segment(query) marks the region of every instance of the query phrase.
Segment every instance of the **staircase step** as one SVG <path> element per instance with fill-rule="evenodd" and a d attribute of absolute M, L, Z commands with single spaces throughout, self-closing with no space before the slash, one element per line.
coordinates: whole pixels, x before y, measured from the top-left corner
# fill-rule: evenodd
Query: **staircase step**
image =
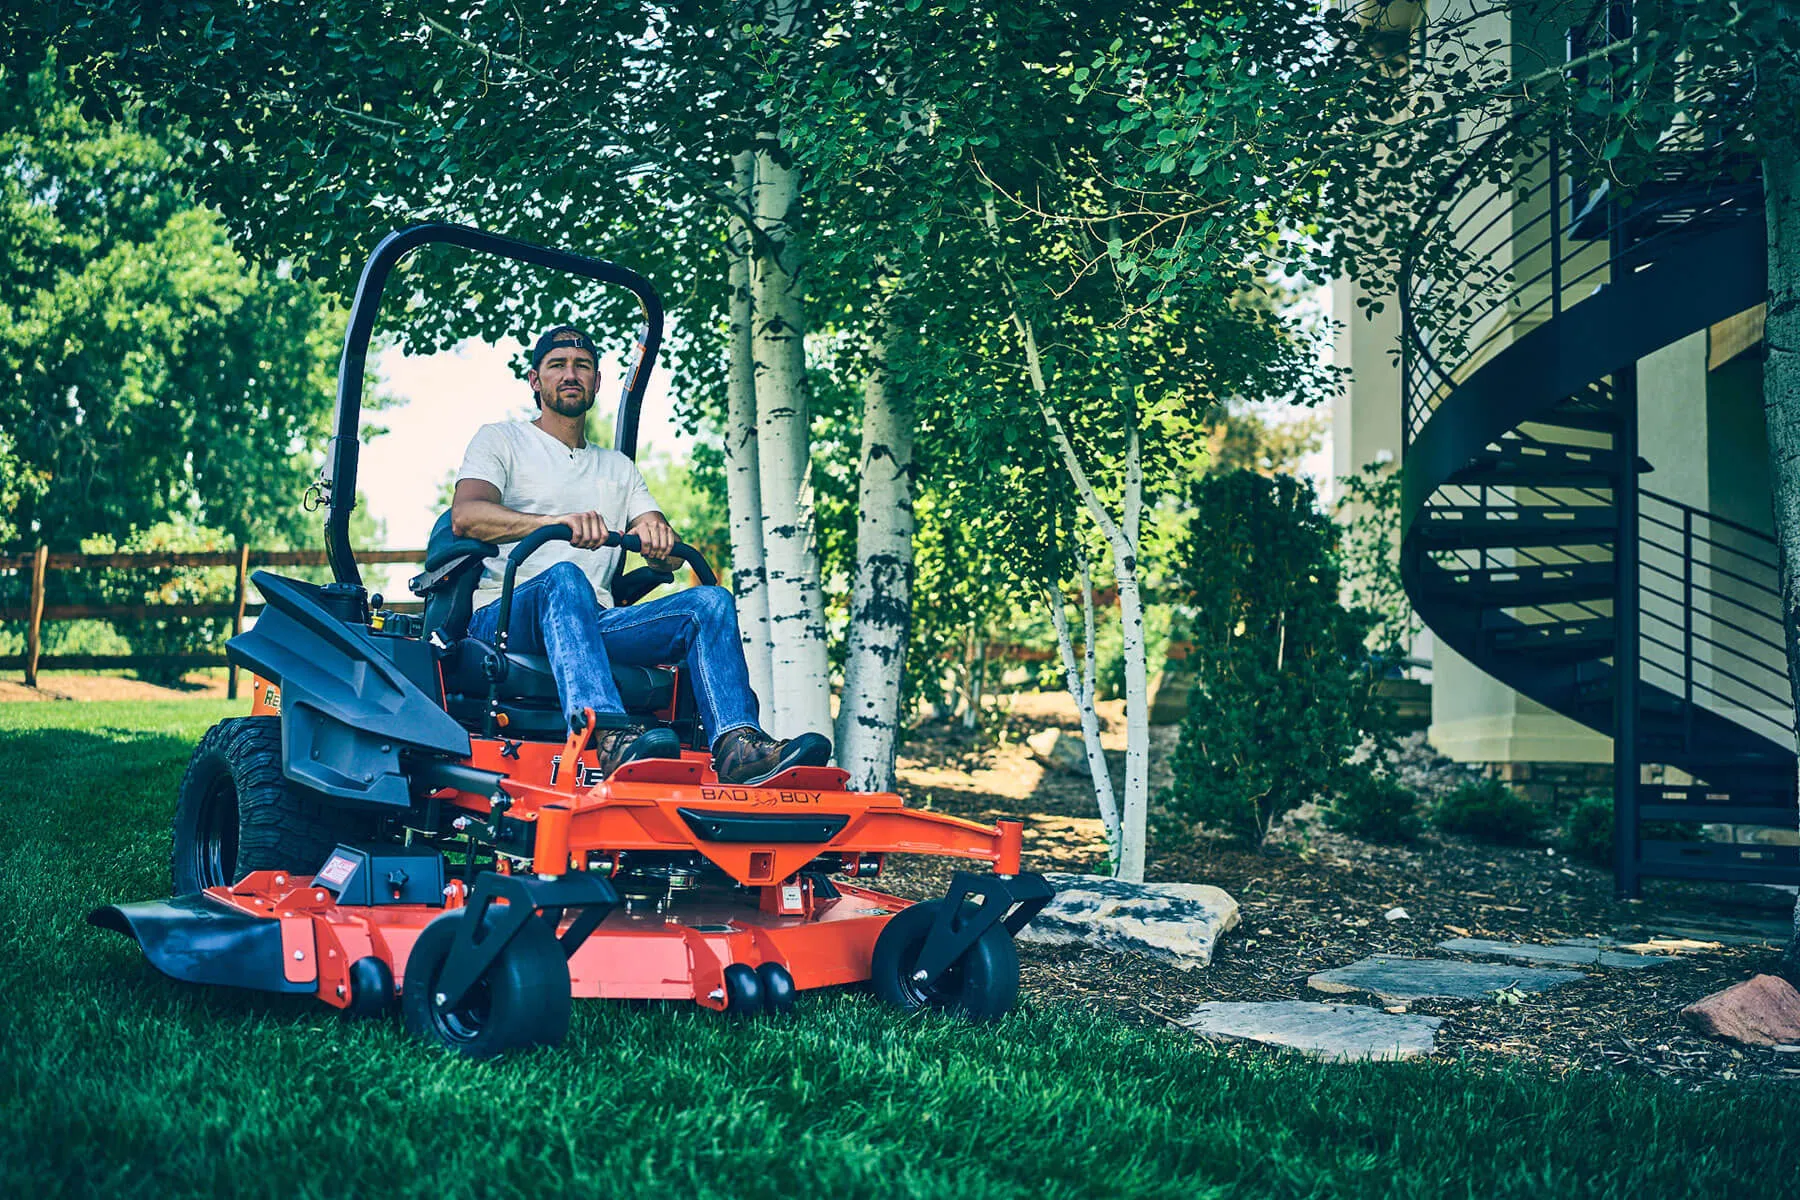
<path fill-rule="evenodd" d="M 1433 565 L 1421 574 L 1420 585 L 1431 593 L 1454 597 L 1465 605 L 1492 608 L 1541 605 L 1606 600 L 1614 596 L 1613 566 L 1609 562 L 1593 563 L 1481 568 L 1446 568 Z"/>
<path fill-rule="evenodd" d="M 1792 803 L 1782 809 L 1757 806 L 1644 804 L 1638 807 L 1638 821 L 1675 821 L 1791 828 L 1795 822 L 1795 811 Z"/>
<path fill-rule="evenodd" d="M 1603 677 L 1579 680 L 1577 684 L 1577 695 L 1582 703 L 1603 703 L 1610 706 L 1614 698 L 1616 681 L 1609 664 Z M 1685 703 L 1680 697 L 1658 689 L 1640 687 L 1639 696 L 1640 711 L 1674 715 L 1679 715 L 1684 711 Z"/>
<path fill-rule="evenodd" d="M 1524 654 L 1541 659 L 1566 660 L 1591 658 L 1612 651 L 1614 643 L 1614 626 L 1611 618 L 1595 618 L 1590 620 L 1546 623 L 1492 631 L 1489 635 L 1491 645 L 1495 653 Z"/>
<path fill-rule="evenodd" d="M 1720 777 L 1741 776 L 1749 772 L 1766 780 L 1766 786 L 1774 787 L 1793 781 L 1795 766 L 1792 755 L 1783 756 L 1779 750 L 1761 751 L 1724 751 L 1708 748 L 1667 760 L 1685 772 L 1702 779 L 1711 779 L 1716 772 Z M 1644 749 L 1686 750 L 1683 745 L 1662 745 L 1674 739 L 1658 737 L 1639 739 Z M 1650 755 L 1641 755 L 1648 762 L 1664 761 Z"/>
<path fill-rule="evenodd" d="M 1610 545 L 1616 532 L 1616 517 L 1609 506 L 1562 507 L 1548 505 L 1480 508 L 1471 506 L 1427 509 L 1412 531 L 1430 548 L 1473 549 L 1513 547 L 1551 547 L 1565 545 Z"/>
<path fill-rule="evenodd" d="M 1680 698 L 1657 692 L 1646 694 L 1640 691 L 1639 706 L 1640 741 L 1649 736 L 1668 736 L 1684 730 L 1685 726 L 1678 724 L 1683 718 L 1685 710 Z M 1578 694 L 1574 707 L 1575 714 L 1597 719 L 1613 712 L 1614 698 L 1609 687 L 1605 692 L 1588 692 L 1584 687 Z"/>
<path fill-rule="evenodd" d="M 1520 436 L 1501 438 L 1473 457 L 1470 463 L 1453 474 L 1447 482 L 1452 485 L 1489 486 L 1613 488 L 1622 459 L 1615 450 L 1539 440 Z M 1651 465 L 1640 457 L 1636 463 L 1637 473 L 1648 473 Z"/>
<path fill-rule="evenodd" d="M 1557 408 L 1523 422 L 1521 426 L 1556 428 L 1589 433 L 1616 433 L 1622 428 L 1623 422 L 1617 411 L 1606 407 L 1572 405 Z"/>
<path fill-rule="evenodd" d="M 1744 882 L 1800 884 L 1800 847 L 1724 843 L 1645 840 L 1639 843 L 1639 870 L 1646 876 Z"/>

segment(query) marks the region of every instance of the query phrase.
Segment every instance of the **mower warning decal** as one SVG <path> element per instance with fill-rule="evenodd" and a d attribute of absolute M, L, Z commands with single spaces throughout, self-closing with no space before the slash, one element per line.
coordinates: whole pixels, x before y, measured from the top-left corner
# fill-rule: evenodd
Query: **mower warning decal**
<path fill-rule="evenodd" d="M 349 856 L 335 853 L 318 872 L 315 878 L 315 883 L 341 889 L 356 868 L 357 861 Z"/>
<path fill-rule="evenodd" d="M 577 784 L 584 788 L 597 786 L 605 777 L 603 772 L 596 766 L 590 766 L 577 760 Z M 549 785 L 554 787 L 560 770 L 561 754 L 552 757 Z"/>

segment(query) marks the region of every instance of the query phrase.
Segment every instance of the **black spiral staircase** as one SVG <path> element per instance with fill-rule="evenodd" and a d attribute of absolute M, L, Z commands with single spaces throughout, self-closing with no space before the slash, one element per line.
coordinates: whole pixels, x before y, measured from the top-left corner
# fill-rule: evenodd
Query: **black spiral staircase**
<path fill-rule="evenodd" d="M 1655 463 L 1639 458 L 1637 375 L 1640 358 L 1761 303 L 1767 293 L 1760 184 L 1694 181 L 1673 161 L 1667 178 L 1622 205 L 1571 191 L 1571 166 L 1553 138 L 1536 157 L 1483 175 L 1479 151 L 1418 225 L 1401 297 L 1403 348 L 1402 571 L 1413 605 L 1438 639 L 1511 688 L 1614 739 L 1616 884 L 1621 895 L 1637 895 L 1644 876 L 1800 884 L 1800 858 L 1794 847 L 1699 840 L 1693 823 L 1795 827 L 1795 741 L 1773 540 L 1765 533 L 1655 492 Z M 1452 239 L 1465 260 L 1484 264 L 1474 277 L 1432 278 L 1424 268 L 1431 239 Z M 1695 397 L 1693 421 L 1706 421 L 1705 397 Z"/>

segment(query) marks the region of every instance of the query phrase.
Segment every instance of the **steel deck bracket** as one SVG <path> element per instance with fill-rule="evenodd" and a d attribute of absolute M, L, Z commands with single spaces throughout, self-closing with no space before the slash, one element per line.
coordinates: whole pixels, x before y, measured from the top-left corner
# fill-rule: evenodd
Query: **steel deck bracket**
<path fill-rule="evenodd" d="M 566 957 L 571 957 L 620 901 L 608 879 L 584 872 L 574 872 L 552 880 L 522 875 L 507 876 L 492 872 L 481 874 L 470 896 L 438 984 L 442 1006 L 455 1006 L 481 977 L 515 935 L 542 910 L 556 922 L 569 907 L 583 910 L 559 940 Z"/>
<path fill-rule="evenodd" d="M 1025 873 L 1013 876 L 958 871 L 954 876 L 915 966 L 915 982 L 928 984 L 959 959 L 993 925 L 1002 923 L 1010 935 L 1016 935 L 1056 894 L 1041 874 Z M 981 898 L 978 905 L 968 904 L 975 897 Z"/>

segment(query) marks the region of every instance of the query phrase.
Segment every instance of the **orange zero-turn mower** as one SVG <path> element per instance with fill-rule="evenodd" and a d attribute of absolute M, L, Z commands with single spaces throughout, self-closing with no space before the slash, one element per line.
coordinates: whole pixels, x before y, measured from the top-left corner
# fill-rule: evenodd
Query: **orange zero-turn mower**
<path fill-rule="evenodd" d="M 634 455 L 638 413 L 662 331 L 662 306 L 647 279 L 616 265 L 446 224 L 399 230 L 376 247 L 356 290 L 339 377 L 335 432 L 320 483 L 332 583 L 321 586 L 257 571 L 265 606 L 253 629 L 227 644 L 232 662 L 253 672 L 251 715 L 221 721 L 202 738 L 183 780 L 174 822 L 174 898 L 96 909 L 89 921 L 134 936 L 154 967 L 179 980 L 309 995 L 359 1016 L 399 1011 L 414 1034 L 479 1058 L 563 1039 L 573 997 L 675 999 L 738 1015 L 788 1012 L 800 990 L 861 983 L 901 1009 L 944 1008 L 979 1020 L 1001 1016 L 1015 1004 L 1020 970 L 1013 937 L 1053 895 L 1042 876 L 1020 872 L 1021 824 L 986 825 L 907 808 L 896 794 L 850 792 L 841 769 L 797 766 L 755 787 L 721 785 L 712 771 L 691 691 L 677 668 L 615 668 L 628 720 L 672 726 L 684 742 L 682 758 L 631 761 L 601 780 L 584 731 L 569 735 L 548 661 L 506 649 L 515 571 L 544 542 L 570 537 L 566 525 L 539 529 L 512 549 L 504 569 L 498 628 L 490 643 L 465 637 L 474 590 L 494 546 L 455 536 L 446 511 L 434 527 L 424 572 L 412 581 L 424 613 L 392 613 L 365 590 L 349 544 L 365 355 L 386 277 L 401 258 L 424 243 L 447 243 L 628 288 L 646 317 L 617 417 L 616 448 Z M 890 853 L 949 855 L 990 869 L 956 872 L 944 898 L 915 904 L 870 887 Z M 615 603 L 630 604 L 673 577 L 646 565 L 610 580 Z M 704 586 L 717 581 L 697 550 L 676 548 Z"/>

